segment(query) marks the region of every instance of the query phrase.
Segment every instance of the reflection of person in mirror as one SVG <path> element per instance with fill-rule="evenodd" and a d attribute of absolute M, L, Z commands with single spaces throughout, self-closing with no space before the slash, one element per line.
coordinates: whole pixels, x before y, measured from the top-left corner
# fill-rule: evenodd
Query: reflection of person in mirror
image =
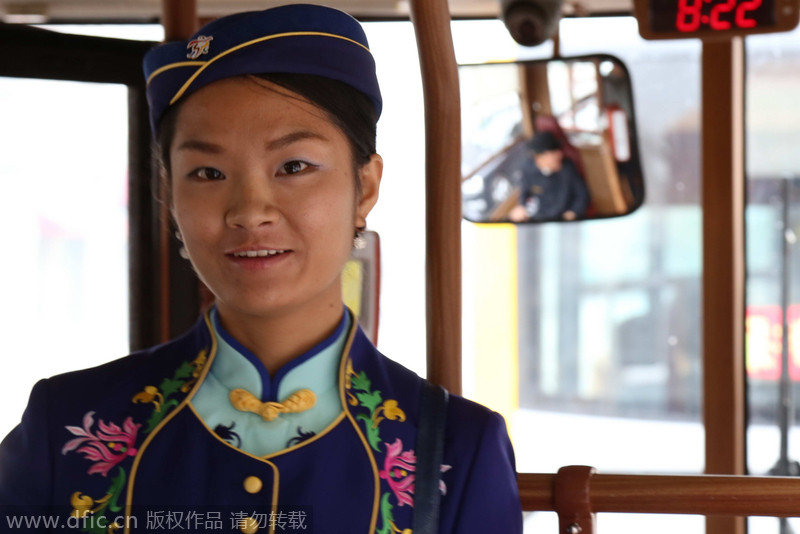
<path fill-rule="evenodd" d="M 547 131 L 538 133 L 527 143 L 531 156 L 523 165 L 522 172 L 520 204 L 514 207 L 509 214 L 509 219 L 514 222 L 522 222 L 530 220 L 545 220 L 552 219 L 573 220 L 584 216 L 587 208 L 589 197 L 587 188 L 574 163 L 564 155 L 561 145 L 553 134 Z"/>

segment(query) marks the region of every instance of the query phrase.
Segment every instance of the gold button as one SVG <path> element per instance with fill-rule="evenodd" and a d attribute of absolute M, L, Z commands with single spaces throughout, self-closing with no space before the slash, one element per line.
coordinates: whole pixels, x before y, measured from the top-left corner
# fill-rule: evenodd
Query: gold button
<path fill-rule="evenodd" d="M 258 531 L 259 527 L 257 520 L 251 517 L 239 521 L 241 525 L 240 529 L 243 534 L 254 534 Z"/>
<path fill-rule="evenodd" d="M 244 481 L 243 485 L 245 490 L 246 491 L 251 494 L 255 494 L 261 491 L 263 484 L 261 479 L 255 476 L 248 476 Z"/>

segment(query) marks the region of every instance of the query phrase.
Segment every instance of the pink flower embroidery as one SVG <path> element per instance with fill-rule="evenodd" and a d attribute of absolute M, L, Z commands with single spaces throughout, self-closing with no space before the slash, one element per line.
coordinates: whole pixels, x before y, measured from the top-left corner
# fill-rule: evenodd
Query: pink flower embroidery
<path fill-rule="evenodd" d="M 91 428 L 94 423 L 94 410 L 85 414 L 83 420 L 83 428 L 75 426 L 66 426 L 67 430 L 78 437 L 67 442 L 62 449 L 62 455 L 77 448 L 76 452 L 84 454 L 86 459 L 97 462 L 88 469 L 88 474 L 99 473 L 106 477 L 109 470 L 129 456 L 137 455 L 137 449 L 133 447 L 141 424 L 135 424 L 130 416 L 123 423 L 123 429 L 114 423 L 106 424 L 100 419 L 98 425 L 99 431 L 92 433 Z"/>
<path fill-rule="evenodd" d="M 407 504 L 413 506 L 413 499 L 411 495 L 414 491 L 414 475 L 416 459 L 413 451 L 402 451 L 402 442 L 398 437 L 393 444 L 386 444 L 387 451 L 384 461 L 384 469 L 378 473 L 382 479 L 385 479 L 397 498 L 400 506 Z"/>
<path fill-rule="evenodd" d="M 416 457 L 413 450 L 402 451 L 402 441 L 398 438 L 391 444 L 386 444 L 387 452 L 384 461 L 384 469 L 379 472 L 380 478 L 385 479 L 397 498 L 400 507 L 406 504 L 413 506 L 414 481 L 415 479 Z M 446 487 L 444 482 L 440 480 L 439 487 L 442 495 L 446 495 Z M 441 465 L 441 472 L 445 472 L 452 467 L 448 465 Z"/>

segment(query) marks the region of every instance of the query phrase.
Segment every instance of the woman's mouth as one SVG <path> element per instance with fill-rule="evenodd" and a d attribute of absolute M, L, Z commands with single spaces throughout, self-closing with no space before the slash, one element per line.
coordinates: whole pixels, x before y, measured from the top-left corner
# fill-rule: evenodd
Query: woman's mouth
<path fill-rule="evenodd" d="M 258 270 L 275 267 L 283 263 L 285 258 L 289 257 L 292 250 L 288 249 L 278 249 L 265 248 L 259 249 L 236 250 L 227 254 L 228 258 L 234 263 L 240 267 L 249 270 Z"/>
<path fill-rule="evenodd" d="M 289 251 L 284 250 L 266 249 L 261 249 L 259 250 L 251 250 L 234 252 L 232 255 L 239 258 L 250 258 L 261 257 L 274 256 L 279 254 L 283 254 Z"/>

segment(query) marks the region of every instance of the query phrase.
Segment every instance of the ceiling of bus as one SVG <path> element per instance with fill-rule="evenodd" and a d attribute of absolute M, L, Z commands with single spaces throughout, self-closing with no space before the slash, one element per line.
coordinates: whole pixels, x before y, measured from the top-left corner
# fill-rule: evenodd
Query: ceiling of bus
<path fill-rule="evenodd" d="M 112 21 L 130 20 L 153 21 L 158 18 L 161 8 L 161 0 L 0 0 L 0 16 L 8 22 L 85 21 Z M 316 0 L 320 3 L 343 9 L 360 18 L 395 18 L 408 16 L 409 0 Z M 263 9 L 270 6 L 284 4 L 287 0 L 198 0 L 198 13 L 200 17 L 211 18 L 238 11 Z M 630 12 L 633 0 L 565 0 L 564 13 L 596 14 Z M 500 0 L 449 0 L 452 17 L 498 17 Z"/>

